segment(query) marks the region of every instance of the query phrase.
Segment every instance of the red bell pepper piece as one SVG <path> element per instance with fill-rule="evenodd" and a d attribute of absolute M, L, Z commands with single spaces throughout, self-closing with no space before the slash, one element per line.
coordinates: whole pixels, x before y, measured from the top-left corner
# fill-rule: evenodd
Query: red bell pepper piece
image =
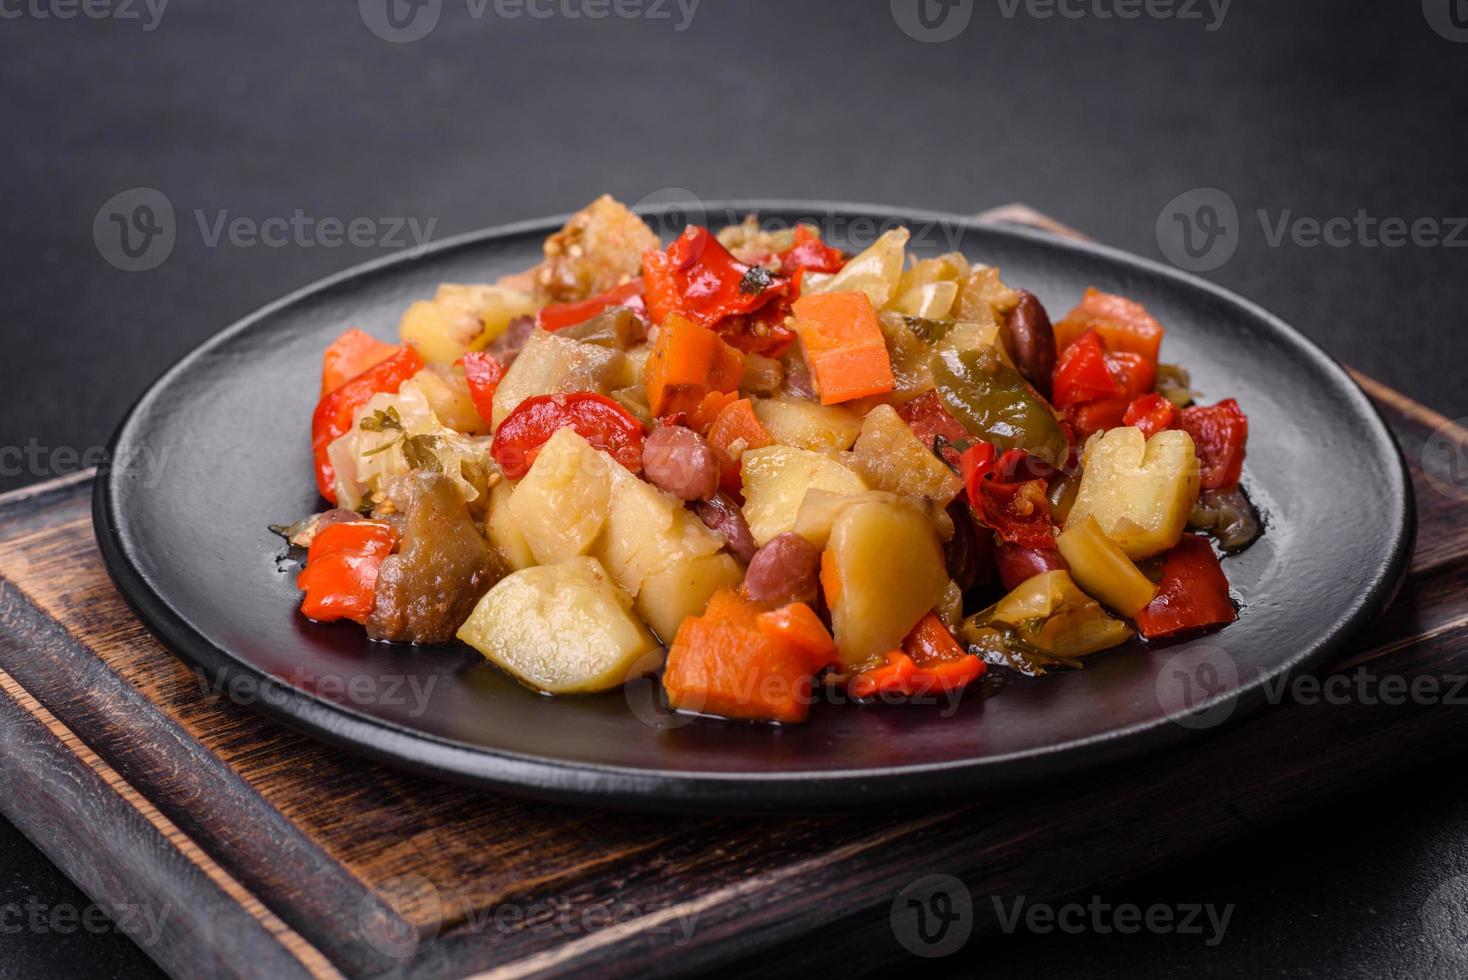
<path fill-rule="evenodd" d="M 1176 409 L 1173 403 L 1163 396 L 1154 393 L 1144 395 L 1131 402 L 1123 416 L 1122 425 L 1138 427 L 1148 439 L 1159 432 L 1172 427 L 1176 417 Z"/>
<path fill-rule="evenodd" d="M 780 268 L 786 275 L 794 276 L 799 270 L 809 270 L 829 274 L 839 272 L 847 262 L 847 257 L 841 250 L 823 243 L 817 230 L 808 225 L 798 225 L 794 230 L 794 244 L 787 250 L 779 254 Z"/>
<path fill-rule="evenodd" d="M 461 359 L 471 399 L 479 416 L 487 423 L 492 423 L 493 411 L 493 399 L 499 385 L 505 374 L 505 369 L 497 358 L 487 352 L 468 352 Z"/>
<path fill-rule="evenodd" d="M 571 427 L 595 448 L 606 451 L 619 463 L 634 473 L 640 472 L 644 430 L 642 423 L 611 399 L 596 393 L 580 392 L 538 396 L 526 399 L 507 416 L 496 431 L 491 453 L 510 479 L 519 479 L 528 471 L 540 449 L 558 429 Z"/>
<path fill-rule="evenodd" d="M 1046 480 L 1042 477 L 1003 483 L 1000 476 L 1013 477 L 1028 466 L 1029 455 L 1020 450 L 1009 450 L 996 459 L 994 445 L 980 442 L 970 446 L 960 455 L 959 470 L 971 508 L 1001 539 L 1027 548 L 1044 549 L 1054 547 Z"/>
<path fill-rule="evenodd" d="M 357 328 L 351 328 L 340 335 L 328 346 L 323 355 L 322 383 L 320 393 L 323 397 L 364 371 L 394 355 L 400 346 L 380 341 Z"/>
<path fill-rule="evenodd" d="M 1062 352 L 1087 332 L 1094 330 L 1099 333 L 1107 348 L 1113 351 L 1126 351 L 1138 354 L 1155 364 L 1165 331 L 1159 322 L 1140 304 L 1126 298 L 1090 288 L 1079 305 L 1053 326 L 1058 350 Z"/>
<path fill-rule="evenodd" d="M 1179 412 L 1178 425 L 1192 437 L 1201 465 L 1201 488 L 1206 489 L 1225 489 L 1236 485 L 1240 479 L 1248 433 L 1248 420 L 1234 399 L 1227 399 L 1212 406 L 1191 406 Z"/>
<path fill-rule="evenodd" d="M 1099 335 L 1092 331 L 1088 331 L 1061 353 L 1052 376 L 1052 403 L 1063 412 L 1075 406 L 1106 399 L 1124 398 L 1127 390 L 1113 375 L 1106 359 L 1106 352 Z"/>
<path fill-rule="evenodd" d="M 643 255 L 643 268 L 648 312 L 654 322 L 662 324 L 671 313 L 679 313 L 702 326 L 712 328 L 726 318 L 753 313 L 777 297 L 786 296 L 790 290 L 790 280 L 761 267 L 745 265 L 734 258 L 705 227 L 690 226 L 664 251 L 651 250 Z"/>
<path fill-rule="evenodd" d="M 1164 556 L 1157 596 L 1135 618 L 1138 628 L 1146 639 L 1158 639 L 1193 630 L 1223 625 L 1234 621 L 1237 615 L 1229 596 L 1228 582 L 1210 543 L 1203 536 L 1184 534 L 1177 545 Z"/>
<path fill-rule="evenodd" d="M 626 307 L 643 314 L 647 309 L 644 299 L 645 287 L 642 278 L 636 278 L 602 293 L 580 301 L 547 305 L 537 313 L 536 324 L 540 329 L 553 332 L 583 323 L 609 309 L 616 307 Z"/>
<path fill-rule="evenodd" d="M 1033 576 L 1052 570 L 1068 570 L 1068 564 L 1053 543 L 1045 547 L 1031 548 L 1002 540 L 995 549 L 995 561 L 1003 588 L 1007 591 L 1011 591 Z"/>
<path fill-rule="evenodd" d="M 982 486 L 985 479 L 992 474 L 995 462 L 995 448 L 992 444 L 980 442 L 970 446 L 961 453 L 959 459 L 959 473 L 964 485 L 969 503 L 976 513 L 982 513 L 983 505 Z"/>
<path fill-rule="evenodd" d="M 1020 482 L 1004 483 L 993 478 L 981 483 L 982 519 L 1004 541 L 1035 549 L 1053 548 L 1054 540 L 1046 482 L 1038 479 Z"/>
<path fill-rule="evenodd" d="M 297 578 L 297 587 L 306 593 L 300 610 L 313 621 L 325 622 L 346 618 L 363 624 L 373 610 L 376 583 L 381 564 L 391 553 L 397 542 L 397 534 L 389 525 L 369 521 L 354 521 L 330 525 L 316 534 L 309 549 L 306 567 Z"/>
<path fill-rule="evenodd" d="M 884 664 L 855 675 L 848 684 L 848 692 L 855 697 L 869 697 L 876 694 L 895 694 L 908 697 L 961 689 L 985 674 L 986 664 L 978 656 L 967 653 L 935 615 L 929 612 L 903 641 L 903 649 L 888 653 Z"/>
<path fill-rule="evenodd" d="M 327 452 L 331 442 L 350 431 L 357 411 L 374 395 L 380 393 L 395 394 L 403 383 L 425 367 L 423 360 L 412 347 L 405 346 L 391 357 L 374 365 L 328 394 L 319 401 L 312 418 L 312 445 L 318 489 L 322 497 L 336 504 L 335 474 Z"/>

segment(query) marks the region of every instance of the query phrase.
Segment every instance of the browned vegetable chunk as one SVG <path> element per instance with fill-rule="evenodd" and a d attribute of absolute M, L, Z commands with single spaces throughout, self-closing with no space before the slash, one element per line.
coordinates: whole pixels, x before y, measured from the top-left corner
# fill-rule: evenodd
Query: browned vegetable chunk
<path fill-rule="evenodd" d="M 406 476 L 408 505 L 400 551 L 384 560 L 377 581 L 374 609 L 367 623 L 368 634 L 374 639 L 429 645 L 448 642 L 467 618 L 482 595 L 506 573 L 502 561 L 480 533 L 454 483 L 443 474 L 421 471 Z"/>

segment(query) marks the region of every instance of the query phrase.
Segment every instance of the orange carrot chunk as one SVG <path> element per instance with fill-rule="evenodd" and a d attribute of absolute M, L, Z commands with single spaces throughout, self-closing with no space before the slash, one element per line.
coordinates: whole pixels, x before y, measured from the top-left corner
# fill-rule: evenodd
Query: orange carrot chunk
<path fill-rule="evenodd" d="M 796 330 L 800 337 L 805 358 L 819 392 L 822 404 L 829 405 L 891 391 L 895 385 L 889 355 L 874 308 L 868 296 L 861 291 L 841 291 L 803 296 L 793 304 Z"/>
<path fill-rule="evenodd" d="M 654 415 L 661 416 L 678 412 L 693 415 L 710 392 L 735 392 L 742 378 L 744 366 L 743 354 L 720 338 L 716 333 L 677 314 L 671 314 L 663 324 L 646 365 L 644 378 L 650 407 Z"/>
<path fill-rule="evenodd" d="M 779 627 L 760 628 L 762 608 L 731 589 L 722 589 L 712 598 L 703 616 L 684 619 L 669 652 L 662 683 L 670 704 L 677 709 L 744 719 L 792 723 L 806 721 L 811 699 L 814 657 Z"/>
<path fill-rule="evenodd" d="M 810 668 L 814 673 L 838 663 L 837 648 L 829 631 L 810 606 L 804 603 L 797 602 L 757 615 L 757 628 L 768 637 L 791 644 L 808 655 Z"/>
<path fill-rule="evenodd" d="M 736 399 L 721 410 L 710 427 L 707 436 L 709 444 L 721 469 L 720 487 L 725 493 L 735 494 L 741 489 L 741 457 L 743 452 L 773 445 L 775 440 L 753 412 L 751 399 Z"/>

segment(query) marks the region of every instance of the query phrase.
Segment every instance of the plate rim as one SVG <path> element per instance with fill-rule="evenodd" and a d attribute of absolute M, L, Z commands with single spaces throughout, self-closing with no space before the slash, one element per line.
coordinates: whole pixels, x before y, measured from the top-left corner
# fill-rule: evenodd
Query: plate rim
<path fill-rule="evenodd" d="M 828 809 L 894 802 L 945 790 L 969 793 L 1103 765 L 1202 735 L 1164 716 L 1076 739 L 984 758 L 813 773 L 797 771 L 768 773 L 659 770 L 568 761 L 526 753 L 472 746 L 366 715 L 282 683 L 212 643 L 159 595 L 134 563 L 121 537 L 125 519 L 115 512 L 117 471 L 100 471 L 91 498 L 94 532 L 106 569 L 126 602 L 173 656 L 215 673 L 226 685 L 241 674 L 262 690 L 249 706 L 279 722 L 360 755 L 427 775 L 544 799 L 638 810 L 773 810 Z M 707 215 L 770 212 L 842 213 L 880 218 L 944 222 L 1023 240 L 1045 247 L 1087 255 L 1209 295 L 1261 322 L 1292 343 L 1355 404 L 1397 464 L 1388 469 L 1393 536 L 1389 552 L 1344 615 L 1302 652 L 1195 708 L 1198 713 L 1232 700 L 1231 725 L 1261 706 L 1267 687 L 1322 663 L 1390 605 L 1406 576 L 1416 532 L 1416 507 L 1405 457 L 1380 411 L 1341 364 L 1312 339 L 1260 305 L 1217 284 L 1152 259 L 1089 240 L 1075 240 L 1013 222 L 935 210 L 839 201 L 787 199 L 728 199 L 699 202 Z M 112 459 L 148 405 L 171 380 L 213 349 L 283 309 L 355 280 L 497 239 L 557 229 L 569 214 L 512 222 L 476 230 L 368 261 L 316 280 L 252 311 L 185 352 L 143 390 L 121 419 L 107 445 Z M 645 206 L 637 213 L 656 216 L 659 209 Z"/>

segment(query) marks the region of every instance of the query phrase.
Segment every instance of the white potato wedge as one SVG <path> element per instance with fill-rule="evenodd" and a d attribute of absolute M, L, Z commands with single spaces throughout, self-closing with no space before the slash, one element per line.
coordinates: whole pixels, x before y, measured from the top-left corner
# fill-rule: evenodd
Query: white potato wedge
<path fill-rule="evenodd" d="M 528 686 L 552 694 L 589 693 L 616 688 L 626 682 L 639 661 L 659 646 L 656 639 L 629 609 L 628 601 L 596 559 L 582 556 L 561 563 L 522 569 L 503 579 L 482 598 L 456 636 Z"/>
<path fill-rule="evenodd" d="M 869 500 L 843 508 L 835 520 L 822 561 L 822 580 L 832 617 L 833 633 L 841 660 L 848 669 L 863 669 L 879 661 L 888 652 L 897 648 L 921 617 L 940 603 L 949 582 L 941 544 L 931 521 L 913 505 Z"/>
<path fill-rule="evenodd" d="M 536 561 L 527 539 L 510 514 L 509 501 L 517 485 L 516 481 L 502 480 L 490 490 L 489 508 L 486 520 L 486 537 L 513 572 L 535 565 Z"/>
<path fill-rule="evenodd" d="M 753 401 L 753 409 L 756 416 L 777 443 L 811 451 L 832 454 L 849 449 L 857 438 L 862 428 L 862 418 L 848 408 L 840 406 L 825 406 L 807 399 L 773 398 Z"/>
<path fill-rule="evenodd" d="M 745 498 L 744 515 L 757 544 L 762 545 L 777 535 L 793 530 L 801 504 L 808 490 L 817 489 L 847 495 L 865 492 L 868 488 L 858 475 L 832 458 L 814 452 L 781 445 L 746 451 L 742 458 L 743 493 Z"/>
<path fill-rule="evenodd" d="M 616 465 L 572 429 L 559 429 L 542 447 L 533 465 L 515 489 L 508 502 L 509 518 L 523 535 L 537 563 L 549 564 L 587 553 L 602 531 L 608 517 L 611 479 L 609 470 Z"/>
<path fill-rule="evenodd" d="M 609 509 L 605 529 L 592 551 L 602 562 L 619 586 L 632 595 L 638 595 L 651 574 L 684 561 L 717 553 L 723 546 L 723 539 L 687 510 L 678 498 L 647 483 L 612 462 Z"/>
<path fill-rule="evenodd" d="M 1191 436 L 1180 430 L 1163 430 L 1148 440 L 1139 428 L 1122 426 L 1093 437 L 1087 444 L 1080 486 L 1067 517 L 1067 528 L 1081 524 L 1091 516 L 1132 561 L 1145 559 L 1173 547 L 1181 537 L 1199 493 L 1200 474 Z"/>
<path fill-rule="evenodd" d="M 703 614 L 710 598 L 719 588 L 736 588 L 744 576 L 738 562 L 725 552 L 684 559 L 650 575 L 645 579 L 635 601 L 635 612 L 667 643 L 671 643 L 684 619 Z"/>

